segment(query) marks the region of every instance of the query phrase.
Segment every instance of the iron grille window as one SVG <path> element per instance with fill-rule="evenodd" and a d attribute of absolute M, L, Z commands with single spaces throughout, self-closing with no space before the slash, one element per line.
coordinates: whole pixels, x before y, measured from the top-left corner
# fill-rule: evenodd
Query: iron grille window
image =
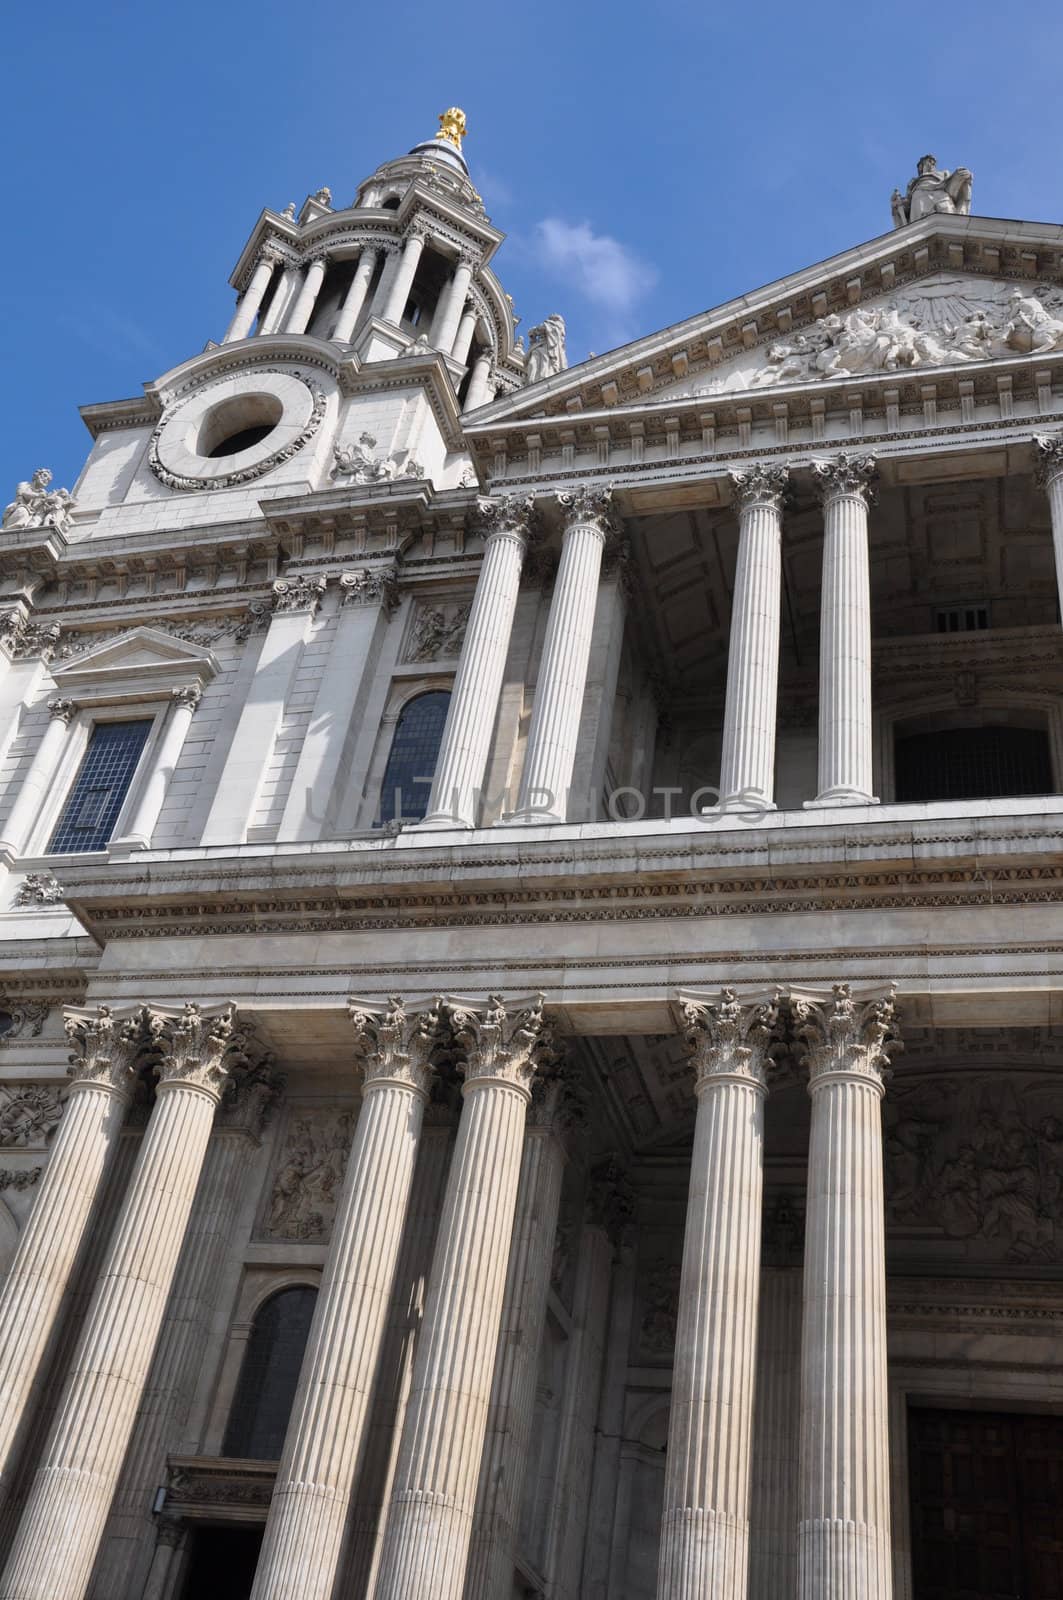
<path fill-rule="evenodd" d="M 224 1456 L 271 1461 L 280 1457 L 310 1328 L 317 1292 L 314 1287 L 300 1286 L 282 1290 L 266 1301 L 257 1312 L 244 1358 L 223 1445 Z"/>
<path fill-rule="evenodd" d="M 110 838 L 152 726 L 152 719 L 100 723 L 93 730 L 86 753 L 46 853 L 82 852 L 103 849 Z"/>
<path fill-rule="evenodd" d="M 895 748 L 896 800 L 900 802 L 970 799 L 1046 794 L 1054 790 L 1048 734 L 1042 730 L 990 725 L 928 732 L 897 737 Z"/>
<path fill-rule="evenodd" d="M 421 820 L 427 811 L 431 787 L 450 699 L 450 691 L 433 691 L 418 696 L 409 702 L 401 713 L 391 746 L 381 792 L 378 825 L 394 821 L 412 822 Z"/>
<path fill-rule="evenodd" d="M 982 604 L 936 609 L 936 631 L 940 633 L 951 633 L 988 630 L 989 624 L 988 606 Z"/>

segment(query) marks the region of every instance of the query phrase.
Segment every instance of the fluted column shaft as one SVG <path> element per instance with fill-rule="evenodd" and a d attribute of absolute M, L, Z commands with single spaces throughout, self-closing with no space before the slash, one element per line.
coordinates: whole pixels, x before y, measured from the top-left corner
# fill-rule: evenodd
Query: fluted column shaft
<path fill-rule="evenodd" d="M 171 692 L 172 707 L 150 772 L 144 785 L 128 828 L 122 838 L 112 842 L 148 848 L 202 693 L 201 685 L 195 683 L 181 686 Z"/>
<path fill-rule="evenodd" d="M 657 1600 L 745 1600 L 748 1568 L 749 1490 L 761 1218 L 763 1112 L 772 1011 L 765 1005 L 741 1006 L 728 990 L 716 1006 L 688 1000 L 684 1007 L 696 1063 L 697 1110 L 686 1223 L 667 1456 Z"/>
<path fill-rule="evenodd" d="M 798 1557 L 798 1600 L 890 1600 L 892 1585 L 890 1535 L 885 1253 L 881 1118 L 883 1043 L 893 1013 L 890 1001 L 856 1004 L 845 986 L 838 986 L 833 1002 L 795 1002 L 795 1015 L 804 1022 L 812 1112 L 808 1170 L 802 1347 Z"/>
<path fill-rule="evenodd" d="M 720 786 L 721 803 L 735 808 L 751 801 L 762 806 L 773 806 L 780 628 L 782 501 L 787 476 L 784 468 L 758 467 L 732 478 L 740 511 L 739 544 L 731 620 Z"/>
<path fill-rule="evenodd" d="M 15 857 L 23 852 L 54 780 L 63 752 L 69 728 L 77 713 L 76 702 L 66 698 L 57 698 L 48 703 L 50 721 L 28 771 L 22 780 L 7 820 L 2 826 L 0 849 Z"/>
<path fill-rule="evenodd" d="M 363 1444 L 368 1409 L 400 1249 L 429 1085 L 428 1055 L 435 1041 L 436 1014 L 408 1025 L 401 1010 L 393 1009 L 379 1024 L 367 1007 L 354 1011 L 357 1030 L 370 1050 L 361 1109 L 270 1510 L 251 1600 L 330 1600 L 339 1566 L 349 1505 Z"/>
<path fill-rule="evenodd" d="M 609 528 L 607 512 L 611 491 L 582 490 L 558 497 L 567 518 L 562 551 L 546 630 L 519 793 L 518 814 L 549 821 L 564 821 L 568 815 L 569 795 L 586 684 L 603 553 Z"/>
<path fill-rule="evenodd" d="M 814 806 L 872 803 L 872 732 L 871 635 L 868 506 L 874 463 L 871 457 L 845 458 L 815 464 L 822 488 L 824 528 L 821 610 L 818 753 L 818 790 Z"/>
<path fill-rule="evenodd" d="M 486 531 L 485 549 L 435 771 L 432 792 L 424 826 L 475 826 L 502 686 L 527 543 L 531 501 L 514 497 L 496 502 L 484 502 L 481 512 Z"/>
<path fill-rule="evenodd" d="M 794 1595 L 797 1581 L 797 1485 L 793 1466 L 798 1457 L 798 1435 L 802 1299 L 800 1268 L 767 1266 L 762 1270 L 753 1436 L 749 1600 L 773 1600 Z"/>
<path fill-rule="evenodd" d="M 243 1196 L 252 1155 L 258 1147 L 260 1127 L 276 1091 L 268 1071 L 263 1070 L 237 1081 L 237 1090 L 216 1120 L 161 1332 L 112 1504 L 101 1550 L 88 1591 L 93 1600 L 139 1595 L 152 1561 L 157 1528 L 151 1509 L 157 1485 L 164 1481 L 166 1455 L 182 1450 L 181 1438 L 199 1379 L 211 1319 L 217 1308 L 220 1280 L 231 1243 L 232 1223 Z"/>
<path fill-rule="evenodd" d="M 286 319 L 284 332 L 298 336 L 304 333 L 311 319 L 327 268 L 326 257 L 321 256 L 313 259 L 307 266 L 302 286 Z"/>
<path fill-rule="evenodd" d="M 479 1471 L 484 1441 L 518 1187 L 532 1064 L 542 1013 L 524 1013 L 510 1031 L 494 1003 L 480 1020 L 465 1012 L 473 1038 L 464 1087 L 464 1103 L 450 1171 L 393 1488 L 374 1600 L 406 1600 L 421 1595 L 437 1600 L 461 1600 Z"/>
<path fill-rule="evenodd" d="M 173 1052 L 164 1058 L 157 1099 L 60 1400 L 56 1417 L 0 1582 L 2 1600 L 83 1600 L 159 1331 L 199 1177 L 224 1074 L 220 1064 L 232 1019 L 220 1019 L 206 1040 L 207 1023 L 197 1015 L 178 1024 Z"/>
<path fill-rule="evenodd" d="M 1035 442 L 1038 458 L 1038 480 L 1046 493 L 1049 503 L 1060 616 L 1063 617 L 1063 435 L 1051 436 L 1036 436 Z"/>
<path fill-rule="evenodd" d="M 539 1358 L 556 1233 L 564 1167 L 563 1148 L 549 1127 L 530 1127 L 525 1138 L 501 1325 L 495 1357 L 487 1436 L 481 1462 L 464 1600 L 494 1600 L 512 1589 L 522 1497 L 533 1422 Z"/>
<path fill-rule="evenodd" d="M 114 1155 L 134 1084 L 133 1068 L 139 1035 L 139 1010 L 116 1017 L 105 1007 L 94 1013 L 71 1008 L 67 1013 L 68 1033 L 79 1055 L 71 1069 L 74 1080 L 35 1201 L 0 1296 L 0 1503 L 9 1491 L 16 1450 L 23 1429 L 25 1409 L 54 1332 L 63 1295 L 84 1244 L 106 1173 Z"/>
<path fill-rule="evenodd" d="M 472 278 L 474 266 L 472 259 L 463 257 L 457 264 L 446 290 L 437 332 L 434 341 L 438 348 L 445 353 L 452 354 L 459 325 Z"/>
<path fill-rule="evenodd" d="M 283 269 L 280 280 L 261 319 L 258 334 L 263 336 L 275 333 L 280 327 L 288 310 L 292 304 L 302 282 L 302 273 L 299 267 L 291 264 Z"/>
<path fill-rule="evenodd" d="M 479 314 L 474 306 L 470 305 L 464 310 L 459 324 L 452 351 L 455 360 L 462 364 L 466 364 L 469 351 L 478 320 Z"/>
<path fill-rule="evenodd" d="M 368 245 L 361 251 L 352 280 L 344 300 L 332 337 L 342 343 L 349 342 L 365 302 L 369 284 L 379 258 L 379 250 Z"/>
<path fill-rule="evenodd" d="M 385 321 L 395 324 L 400 322 L 412 287 L 417 268 L 424 250 L 425 240 L 422 234 L 412 233 L 407 238 L 394 276 L 382 314 Z"/>
<path fill-rule="evenodd" d="M 491 379 L 492 367 L 492 353 L 490 349 L 484 349 L 477 356 L 473 364 L 463 408 L 464 414 L 473 411 L 493 398 Z"/>
<path fill-rule="evenodd" d="M 240 299 L 230 324 L 221 343 L 228 343 L 247 337 L 260 308 L 277 263 L 273 257 L 264 254 L 257 262 L 246 290 Z"/>

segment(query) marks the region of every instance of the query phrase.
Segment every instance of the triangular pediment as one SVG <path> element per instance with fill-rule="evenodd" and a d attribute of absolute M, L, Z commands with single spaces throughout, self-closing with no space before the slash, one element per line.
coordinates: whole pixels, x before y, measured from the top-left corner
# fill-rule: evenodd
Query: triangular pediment
<path fill-rule="evenodd" d="M 963 216 L 936 216 L 896 231 L 531 386 L 477 411 L 467 422 L 471 432 L 587 411 L 658 404 L 714 394 L 730 395 L 896 372 L 901 375 L 1000 359 L 1039 358 L 1063 348 L 1063 254 L 1058 226 Z"/>
<path fill-rule="evenodd" d="M 99 684 L 128 679 L 151 680 L 188 680 L 209 681 L 218 670 L 217 660 L 208 648 L 178 638 L 159 629 L 141 626 L 129 630 L 90 649 L 69 662 L 54 669 L 53 676 L 57 684 L 73 687 L 89 683 Z"/>

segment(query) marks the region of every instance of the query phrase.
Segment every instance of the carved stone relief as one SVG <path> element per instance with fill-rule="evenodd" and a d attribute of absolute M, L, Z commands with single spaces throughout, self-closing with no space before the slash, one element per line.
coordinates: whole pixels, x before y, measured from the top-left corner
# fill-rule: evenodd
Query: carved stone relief
<path fill-rule="evenodd" d="M 659 1258 L 651 1265 L 646 1279 L 639 1333 L 639 1343 L 643 1350 L 653 1355 L 669 1355 L 674 1347 L 677 1324 L 681 1271 L 680 1263 Z"/>
<path fill-rule="evenodd" d="M 260 1230 L 268 1238 L 317 1243 L 327 1241 L 331 1232 L 355 1122 L 355 1112 L 306 1106 L 293 1108 Z"/>
<path fill-rule="evenodd" d="M 989 1260 L 1030 1263 L 1057 1259 L 1063 1236 L 1063 1077 L 1055 1073 L 1026 1074 L 1004 1070 L 991 1073 L 966 1070 L 895 1085 L 887 1098 L 886 1155 L 887 1212 L 892 1239 L 963 1241 L 966 1255 Z"/>
<path fill-rule="evenodd" d="M 49 1002 L 41 1000 L 23 999 L 0 992 L 0 1047 L 25 1034 L 30 1037 L 39 1037 L 50 1010 Z"/>
<path fill-rule="evenodd" d="M 44 1146 L 48 1135 L 61 1117 L 60 1092 L 56 1087 L 32 1085 L 0 1085 L 0 1146 L 20 1148 Z"/>
<path fill-rule="evenodd" d="M 471 602 L 440 601 L 437 605 L 420 605 L 416 610 L 404 654 L 404 661 L 412 663 L 428 662 L 443 659 L 456 659 L 460 654 L 471 609 Z"/>

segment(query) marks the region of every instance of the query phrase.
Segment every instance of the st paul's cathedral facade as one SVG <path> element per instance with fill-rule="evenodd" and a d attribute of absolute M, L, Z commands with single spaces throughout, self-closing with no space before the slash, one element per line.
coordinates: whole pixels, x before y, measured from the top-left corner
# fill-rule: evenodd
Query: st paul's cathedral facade
<path fill-rule="evenodd" d="M 233 273 L 236 308 L 225 335 L 128 398 L 84 407 L 92 450 L 70 490 L 27 462 L 0 539 L 0 1600 L 1059 1600 L 1063 1572 L 1063 228 L 972 212 L 972 175 L 927 158 L 883 206 L 883 235 L 652 336 L 569 367 L 560 314 L 521 335 L 492 261 L 502 241 L 469 177 L 456 107 L 429 138 L 336 201 L 327 190 L 259 218 Z"/>

